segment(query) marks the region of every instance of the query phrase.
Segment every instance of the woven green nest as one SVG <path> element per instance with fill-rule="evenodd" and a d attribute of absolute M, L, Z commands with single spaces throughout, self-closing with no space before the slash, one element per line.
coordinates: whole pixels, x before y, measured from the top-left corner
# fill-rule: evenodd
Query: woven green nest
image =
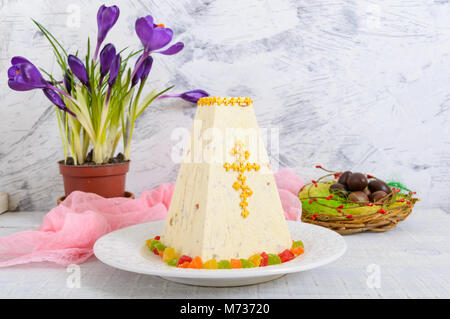
<path fill-rule="evenodd" d="M 399 222 L 404 220 L 412 211 L 413 206 L 419 199 L 412 196 L 416 193 L 408 189 L 399 183 L 393 182 L 387 184 L 391 187 L 391 191 L 387 196 L 375 203 L 369 202 L 353 202 L 348 200 L 346 196 L 330 192 L 329 188 L 332 184 L 337 183 L 337 179 L 342 172 L 334 172 L 324 169 L 328 174 L 304 186 L 298 195 L 302 203 L 302 221 L 326 227 L 344 235 L 367 231 L 383 232 L 394 228 Z M 375 177 L 369 175 L 371 179 Z"/>

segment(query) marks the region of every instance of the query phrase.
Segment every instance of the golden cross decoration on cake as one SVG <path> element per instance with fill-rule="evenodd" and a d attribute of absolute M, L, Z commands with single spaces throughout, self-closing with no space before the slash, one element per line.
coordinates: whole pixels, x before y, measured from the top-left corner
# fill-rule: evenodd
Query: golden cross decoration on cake
<path fill-rule="evenodd" d="M 231 186 L 237 191 L 241 191 L 240 195 L 241 199 L 240 206 L 242 211 L 241 216 L 245 218 L 249 215 L 247 198 L 252 196 L 253 192 L 250 188 L 246 183 L 247 178 L 244 174 L 245 171 L 251 171 L 252 169 L 257 172 L 260 168 L 260 165 L 256 163 L 249 163 L 248 160 L 250 153 L 244 149 L 244 143 L 241 141 L 237 141 L 235 145 L 231 151 L 231 155 L 235 157 L 235 162 L 231 163 L 225 163 L 223 167 L 228 171 L 231 170 L 239 172 L 236 182 Z"/>

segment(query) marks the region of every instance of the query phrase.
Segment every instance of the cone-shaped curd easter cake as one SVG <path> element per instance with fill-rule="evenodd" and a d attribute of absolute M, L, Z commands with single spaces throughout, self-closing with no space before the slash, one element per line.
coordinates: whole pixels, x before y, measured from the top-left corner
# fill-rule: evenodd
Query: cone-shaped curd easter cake
<path fill-rule="evenodd" d="M 227 98 L 207 97 L 199 100 L 197 109 L 189 141 L 184 153 L 164 229 L 160 241 L 164 246 L 173 248 L 178 255 L 197 256 L 204 261 L 213 259 L 222 260 L 245 258 L 263 252 L 278 254 L 292 247 L 292 241 L 285 219 L 278 192 L 265 147 L 261 137 L 251 98 Z"/>

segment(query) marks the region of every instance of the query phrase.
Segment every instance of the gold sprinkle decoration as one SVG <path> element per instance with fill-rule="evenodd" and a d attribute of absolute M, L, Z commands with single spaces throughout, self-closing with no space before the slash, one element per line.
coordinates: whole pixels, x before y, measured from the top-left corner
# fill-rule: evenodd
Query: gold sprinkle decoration
<path fill-rule="evenodd" d="M 251 171 L 252 169 L 257 172 L 260 168 L 260 165 L 256 163 L 251 163 L 247 162 L 250 155 L 248 151 L 244 149 L 244 143 L 238 140 L 235 145 L 231 150 L 230 154 L 235 157 L 235 162 L 231 164 L 226 162 L 223 166 L 227 172 L 230 170 L 237 171 L 238 173 L 237 181 L 233 183 L 232 187 L 237 191 L 241 191 L 240 197 L 241 199 L 240 205 L 241 209 L 241 217 L 246 218 L 250 213 L 247 209 L 248 205 L 247 198 L 252 196 L 253 192 L 246 183 L 247 177 L 243 175 L 245 171 Z"/>
<path fill-rule="evenodd" d="M 248 97 L 217 97 L 213 96 L 211 97 L 204 97 L 199 99 L 197 103 L 198 106 L 211 106 L 215 105 L 220 106 L 220 105 L 229 106 L 239 106 L 244 107 L 252 105 L 253 103 L 252 99 Z"/>

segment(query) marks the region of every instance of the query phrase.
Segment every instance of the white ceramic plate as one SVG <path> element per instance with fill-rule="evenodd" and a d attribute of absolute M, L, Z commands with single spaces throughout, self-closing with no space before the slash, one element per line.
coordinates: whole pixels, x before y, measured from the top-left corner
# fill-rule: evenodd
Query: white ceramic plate
<path fill-rule="evenodd" d="M 305 248 L 305 253 L 291 261 L 278 265 L 254 268 L 240 269 L 219 269 L 215 270 L 197 269 L 182 269 L 169 266 L 162 262 L 161 258 L 150 252 L 145 246 L 145 240 L 161 234 L 164 226 L 164 221 L 157 221 L 131 226 L 109 233 L 97 240 L 94 246 L 94 252 L 98 259 L 110 266 L 124 270 L 142 274 L 159 276 L 167 280 L 186 284 L 202 286 L 238 286 L 254 284 L 269 281 L 290 273 L 300 272 L 318 267 L 330 263 L 343 255 L 346 250 L 346 244 L 342 236 L 335 232 L 325 228 L 305 223 L 288 221 L 288 225 L 293 239 L 303 241 Z"/>

